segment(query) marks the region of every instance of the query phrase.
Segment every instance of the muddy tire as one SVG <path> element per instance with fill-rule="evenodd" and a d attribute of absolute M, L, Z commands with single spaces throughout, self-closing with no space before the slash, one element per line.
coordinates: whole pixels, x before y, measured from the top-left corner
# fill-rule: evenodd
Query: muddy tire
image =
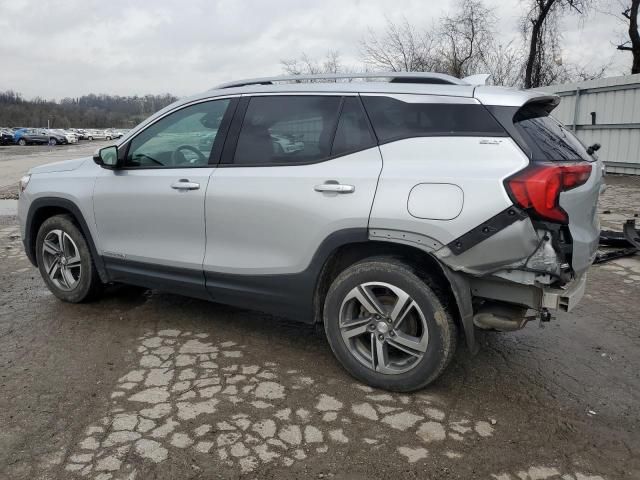
<path fill-rule="evenodd" d="M 52 293 L 61 300 L 72 303 L 78 303 L 88 301 L 96 297 L 101 291 L 103 286 L 98 274 L 86 239 L 70 215 L 57 215 L 45 220 L 39 229 L 36 241 L 36 254 L 38 266 L 43 279 Z"/>
<path fill-rule="evenodd" d="M 457 341 L 457 329 L 452 317 L 432 288 L 406 264 L 390 256 L 370 259 L 354 264 L 339 274 L 330 287 L 325 299 L 323 317 L 326 334 L 333 352 L 344 368 L 357 379 L 371 386 L 392 391 L 407 392 L 421 389 L 435 380 L 448 365 L 455 352 Z"/>

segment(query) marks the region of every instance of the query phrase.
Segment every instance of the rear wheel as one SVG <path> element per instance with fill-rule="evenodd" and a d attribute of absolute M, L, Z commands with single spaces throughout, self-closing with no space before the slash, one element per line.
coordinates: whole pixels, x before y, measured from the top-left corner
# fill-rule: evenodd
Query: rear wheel
<path fill-rule="evenodd" d="M 435 292 L 405 264 L 393 258 L 381 258 L 367 260 L 353 265 L 341 273 L 332 284 L 325 300 L 324 311 L 325 330 L 332 350 L 347 371 L 358 379 L 372 386 L 394 391 L 412 391 L 422 388 L 435 380 L 449 363 L 455 351 L 458 329 Z"/>
<path fill-rule="evenodd" d="M 89 247 L 82 233 L 75 224 L 71 216 L 67 215 L 59 215 L 47 219 L 39 229 L 36 241 L 36 253 L 39 270 L 47 286 L 54 295 L 62 300 L 73 303 L 79 303 L 93 298 L 100 290 L 102 285 L 93 261 Z"/>
<path fill-rule="evenodd" d="M 58 142 L 57 141 L 55 138 L 50 138 L 49 141 L 49 145 L 53 146 L 57 145 Z"/>

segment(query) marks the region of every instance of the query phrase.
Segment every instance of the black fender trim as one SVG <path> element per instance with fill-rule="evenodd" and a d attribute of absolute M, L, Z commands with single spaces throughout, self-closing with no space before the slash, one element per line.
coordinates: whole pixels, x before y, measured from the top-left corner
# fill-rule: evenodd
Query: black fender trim
<path fill-rule="evenodd" d="M 455 256 L 465 252 L 486 239 L 491 237 L 505 228 L 520 220 L 528 218 L 527 212 L 518 207 L 513 205 L 487 220 L 471 230 L 450 242 L 447 246 Z"/>
<path fill-rule="evenodd" d="M 37 267 L 37 262 L 35 254 L 35 240 L 37 236 L 37 231 L 33 231 L 34 220 L 39 210 L 49 207 L 55 207 L 64 209 L 70 212 L 74 217 L 78 223 L 83 234 L 88 244 L 97 270 L 101 280 L 107 284 L 110 280 L 103 259 L 98 253 L 92 236 L 85 219 L 77 205 L 70 200 L 58 197 L 41 197 L 34 200 L 29 207 L 25 228 L 25 234 L 23 242 L 27 256 L 33 265 Z"/>
<path fill-rule="evenodd" d="M 437 263 L 442 267 L 442 270 L 449 282 L 457 305 L 460 316 L 460 320 L 463 328 L 467 346 L 470 351 L 473 355 L 477 354 L 479 350 L 475 337 L 475 327 L 473 321 L 473 312 L 471 287 L 467 278 L 463 275 L 454 271 L 442 264 L 436 259 Z"/>

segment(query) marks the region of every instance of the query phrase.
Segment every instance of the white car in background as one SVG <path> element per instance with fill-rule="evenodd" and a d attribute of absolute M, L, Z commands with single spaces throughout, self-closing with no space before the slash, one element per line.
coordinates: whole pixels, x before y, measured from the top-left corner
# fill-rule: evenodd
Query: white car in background
<path fill-rule="evenodd" d="M 68 144 L 75 144 L 79 142 L 79 138 L 77 134 L 69 130 L 56 130 L 66 138 Z"/>
<path fill-rule="evenodd" d="M 105 136 L 106 140 L 113 140 L 121 138 L 123 135 L 123 133 L 117 130 L 111 129 L 105 131 Z"/>
<path fill-rule="evenodd" d="M 103 140 L 107 139 L 106 135 L 104 130 L 98 130 L 92 129 L 86 131 L 86 138 L 91 141 L 94 140 Z"/>

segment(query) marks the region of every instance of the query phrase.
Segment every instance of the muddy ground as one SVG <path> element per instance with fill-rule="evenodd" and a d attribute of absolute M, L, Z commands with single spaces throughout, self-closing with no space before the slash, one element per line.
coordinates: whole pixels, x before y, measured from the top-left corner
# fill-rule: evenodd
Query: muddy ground
<path fill-rule="evenodd" d="M 640 257 L 625 259 L 592 268 L 586 298 L 572 314 L 563 314 L 541 329 L 536 322 L 513 334 L 482 334 L 480 354 L 472 357 L 462 344 L 454 361 L 438 382 L 420 392 L 406 396 L 369 389 L 350 378 L 335 361 L 321 331 L 257 313 L 156 292 L 123 287 L 111 289 L 100 301 L 83 305 L 62 304 L 47 291 L 37 271 L 23 255 L 15 217 L 0 218 L 0 479 L 95 479 L 324 478 L 345 479 L 398 478 L 443 479 L 640 479 Z M 640 179 L 612 177 L 601 207 L 604 224 L 619 228 L 621 219 L 640 211 Z"/>

